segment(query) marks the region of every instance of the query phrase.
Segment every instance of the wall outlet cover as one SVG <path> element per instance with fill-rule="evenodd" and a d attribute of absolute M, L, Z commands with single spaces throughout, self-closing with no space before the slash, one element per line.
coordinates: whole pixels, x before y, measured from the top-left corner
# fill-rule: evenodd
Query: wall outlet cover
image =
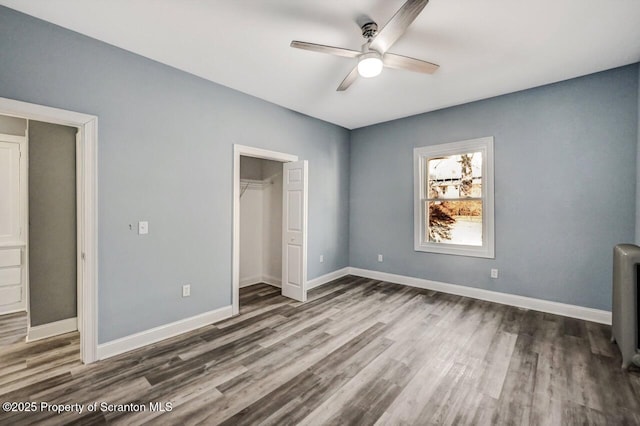
<path fill-rule="evenodd" d="M 149 230 L 149 228 L 148 221 L 141 221 L 139 222 L 138 223 L 138 233 L 139 235 L 143 235 L 148 234 Z"/>

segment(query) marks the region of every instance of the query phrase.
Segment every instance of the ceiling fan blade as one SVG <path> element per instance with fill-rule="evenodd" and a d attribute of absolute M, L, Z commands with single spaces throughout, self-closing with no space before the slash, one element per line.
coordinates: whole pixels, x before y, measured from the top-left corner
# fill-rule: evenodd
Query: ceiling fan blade
<path fill-rule="evenodd" d="M 421 12 L 430 0 L 408 0 L 396 13 L 384 27 L 378 33 L 371 43 L 370 48 L 384 54 L 405 32 L 409 26 Z"/>
<path fill-rule="evenodd" d="M 402 69 L 421 73 L 432 74 L 439 69 L 439 65 L 417 59 L 396 54 L 386 53 L 383 58 L 384 66 L 396 69 Z"/>
<path fill-rule="evenodd" d="M 290 45 L 291 47 L 306 50 L 338 56 L 350 58 L 355 58 L 363 52 L 353 50 L 329 46 L 305 42 L 293 40 Z"/>
<path fill-rule="evenodd" d="M 343 91 L 347 90 L 358 77 L 358 70 L 357 65 L 345 78 L 342 82 L 337 89 L 337 91 Z"/>

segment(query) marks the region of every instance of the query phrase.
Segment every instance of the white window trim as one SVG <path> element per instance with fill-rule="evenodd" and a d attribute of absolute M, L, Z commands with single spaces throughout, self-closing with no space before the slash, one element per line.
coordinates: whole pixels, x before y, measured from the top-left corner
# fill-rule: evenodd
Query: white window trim
<path fill-rule="evenodd" d="M 494 162 L 493 137 L 485 137 L 476 139 L 437 145 L 414 148 L 414 251 L 419 251 L 444 254 L 489 258 L 495 258 L 494 213 Z M 426 162 L 421 160 L 427 157 L 442 156 L 460 154 L 467 152 L 482 152 L 483 156 L 482 172 L 483 198 L 483 246 L 474 246 L 436 243 L 422 240 L 425 233 L 422 206 L 422 196 L 425 192 L 425 185 L 426 179 L 422 179 Z"/>

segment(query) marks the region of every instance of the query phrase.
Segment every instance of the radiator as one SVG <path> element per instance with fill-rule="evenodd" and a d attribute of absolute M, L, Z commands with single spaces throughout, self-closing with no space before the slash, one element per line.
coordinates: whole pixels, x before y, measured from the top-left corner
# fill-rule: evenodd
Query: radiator
<path fill-rule="evenodd" d="M 640 366 L 640 356 L 637 352 L 638 346 L 638 297 L 637 266 L 640 262 L 640 247 L 630 244 L 620 244 L 614 247 L 613 260 L 612 317 L 612 341 L 616 342 L 621 352 L 623 369 L 628 368 L 631 363 Z"/>

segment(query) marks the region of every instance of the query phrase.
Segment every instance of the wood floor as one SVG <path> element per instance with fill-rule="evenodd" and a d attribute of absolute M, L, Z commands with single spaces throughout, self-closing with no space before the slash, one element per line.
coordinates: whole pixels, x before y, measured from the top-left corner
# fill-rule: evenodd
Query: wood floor
<path fill-rule="evenodd" d="M 27 315 L 25 311 L 16 313 L 4 315 L 0 315 L 0 348 L 1 348 L 7 345 L 24 341 L 27 334 Z"/>
<path fill-rule="evenodd" d="M 29 344 L 17 343 L 0 349 L 0 401 L 31 401 L 57 403 L 147 404 L 145 412 L 50 413 L 0 413 L 0 424 L 184 424 L 229 425 L 260 424 L 286 425 L 357 424 L 366 425 L 429 424 L 640 424 L 640 376 L 636 371 L 622 372 L 618 349 L 609 342 L 609 326 L 351 276 L 311 291 L 310 301 L 302 305 L 280 296 L 278 289 L 262 284 L 241 290 L 241 316 L 142 349 L 84 367 L 77 359 L 78 341 L 76 333 Z M 149 402 L 172 403 L 171 412 L 149 411 Z"/>

